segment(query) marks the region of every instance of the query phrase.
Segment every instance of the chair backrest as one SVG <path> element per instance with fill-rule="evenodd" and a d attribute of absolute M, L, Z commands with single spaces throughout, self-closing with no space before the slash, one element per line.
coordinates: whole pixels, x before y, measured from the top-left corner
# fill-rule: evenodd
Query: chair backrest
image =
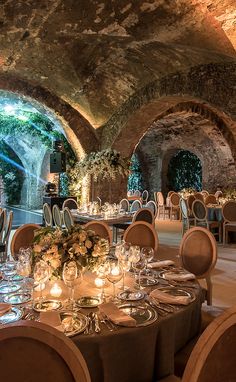
<path fill-rule="evenodd" d="M 109 241 L 110 245 L 112 242 L 112 234 L 110 229 L 108 225 L 104 222 L 94 221 L 90 221 L 92 222 L 88 222 L 84 227 L 85 229 L 89 229 L 95 232 L 95 234 L 100 236 L 100 237 L 105 239 Z"/>
<path fill-rule="evenodd" d="M 144 221 L 152 225 L 154 224 L 154 215 L 151 209 L 147 208 L 142 208 L 138 210 L 133 217 L 133 218 L 132 222 L 139 221 Z"/>
<path fill-rule="evenodd" d="M 181 212 L 183 219 L 188 219 L 188 209 L 186 200 L 182 198 L 180 198 L 180 202 L 179 203 L 181 211 Z"/>
<path fill-rule="evenodd" d="M 17 260 L 17 256 L 19 253 L 19 249 L 23 247 L 28 247 L 32 245 L 34 237 L 34 234 L 35 230 L 40 229 L 40 226 L 36 224 L 31 223 L 29 224 L 25 224 L 18 228 L 15 231 L 11 241 L 10 248 L 11 254 L 14 259 Z"/>
<path fill-rule="evenodd" d="M 141 202 L 139 200 L 135 200 L 131 205 L 130 210 L 130 212 L 135 212 L 139 209 L 142 208 Z"/>
<path fill-rule="evenodd" d="M 13 216 L 13 211 L 9 211 L 7 218 L 7 223 L 6 221 L 5 229 L 4 231 L 2 241 L 4 245 L 5 243 L 6 249 L 7 251 L 7 249 L 10 233 L 12 228 Z"/>
<path fill-rule="evenodd" d="M 120 202 L 120 209 L 121 209 L 126 212 L 130 211 L 129 210 L 129 201 L 126 199 L 122 199 Z"/>
<path fill-rule="evenodd" d="M 153 213 L 154 217 L 155 219 L 157 215 L 157 211 L 158 209 L 156 203 L 153 201 L 148 201 L 147 205 L 146 203 L 146 208 L 150 209 Z"/>
<path fill-rule="evenodd" d="M 222 210 L 222 214 L 225 222 L 236 222 L 236 201 L 230 200 L 223 205 Z"/>
<path fill-rule="evenodd" d="M 174 192 L 173 192 L 170 197 L 170 203 L 173 207 L 177 207 L 179 206 L 180 198 L 179 194 Z"/>
<path fill-rule="evenodd" d="M 58 205 L 54 204 L 56 205 L 53 205 L 52 212 L 54 222 L 56 227 L 61 228 L 62 224 L 62 214 L 58 206 Z"/>
<path fill-rule="evenodd" d="M 208 326 L 200 337 L 193 350 L 186 366 L 182 380 L 182 382 L 207 382 L 211 381 L 218 382 L 232 382 L 236 380 L 236 364 L 235 359 L 236 337 L 236 306 L 232 307 L 219 316 Z"/>
<path fill-rule="evenodd" d="M 69 198 L 67 199 L 63 202 L 62 209 L 62 210 L 66 207 L 68 207 L 70 209 L 78 209 L 79 207 L 77 202 L 75 202 L 77 201 L 71 198 Z"/>
<path fill-rule="evenodd" d="M 208 195 L 207 195 L 205 199 L 205 203 L 206 205 L 209 204 L 218 204 L 217 202 L 217 198 L 214 196 L 216 195 L 210 194 Z"/>
<path fill-rule="evenodd" d="M 63 218 L 63 221 L 65 226 L 68 231 L 71 230 L 71 229 L 74 225 L 74 220 L 70 210 L 68 207 L 64 207 L 62 214 Z"/>
<path fill-rule="evenodd" d="M 2 209 L 0 213 L 0 241 L 2 241 L 4 231 L 6 227 L 6 209 Z"/>
<path fill-rule="evenodd" d="M 205 199 L 209 194 L 210 193 L 206 190 L 202 190 L 201 193 Z"/>
<path fill-rule="evenodd" d="M 173 191 L 169 191 L 167 195 L 167 198 L 171 198 L 169 197 L 175 192 Z"/>
<path fill-rule="evenodd" d="M 164 204 L 164 198 L 162 192 L 158 191 L 160 192 L 156 192 L 155 195 L 156 202 L 158 205 L 159 206 L 163 206 Z"/>
<path fill-rule="evenodd" d="M 102 206 L 102 202 L 101 198 L 97 196 L 97 200 L 100 207 Z"/>
<path fill-rule="evenodd" d="M 202 193 L 198 192 L 194 194 L 195 198 L 195 199 L 200 200 L 203 202 L 204 202 L 204 195 Z"/>
<path fill-rule="evenodd" d="M 149 194 L 147 190 L 144 190 L 142 193 L 142 203 L 145 204 L 146 204 L 148 200 Z"/>
<path fill-rule="evenodd" d="M 141 192 L 139 190 L 135 190 L 134 193 L 135 196 L 140 197 L 141 196 Z"/>
<path fill-rule="evenodd" d="M 208 229 L 201 227 L 193 227 L 186 232 L 183 237 L 180 246 L 180 256 L 182 265 L 185 269 L 194 274 L 198 278 L 206 278 L 210 273 L 214 267 L 216 263 L 217 259 L 217 246 L 216 241 L 212 233 Z"/>
<path fill-rule="evenodd" d="M 1 328 L 0 335 L 0 351 L 1 355 L 0 359 L 1 381 L 11 381 L 24 382 L 26 381 L 43 382 L 91 382 L 90 375 L 84 359 L 76 345 L 62 333 L 50 326 L 36 321 L 24 320 Z M 14 359 L 14 367 L 11 366 Z"/>
<path fill-rule="evenodd" d="M 207 219 L 207 210 L 204 203 L 200 200 L 197 199 L 193 202 L 192 207 L 192 212 L 194 216 L 197 221 L 206 221 Z"/>
<path fill-rule="evenodd" d="M 187 205 L 190 212 L 192 212 L 192 205 L 195 200 L 196 200 L 194 195 L 189 195 L 187 199 Z"/>
<path fill-rule="evenodd" d="M 215 196 L 218 200 L 219 197 L 223 196 L 223 195 L 222 191 L 219 190 L 215 192 Z"/>
<path fill-rule="evenodd" d="M 148 223 L 146 222 L 137 221 L 137 222 L 132 223 L 127 229 L 124 234 L 123 240 L 126 242 L 130 243 L 133 245 L 137 245 L 141 247 L 152 247 L 156 254 L 158 247 L 158 238 L 157 233 L 154 227 Z"/>
<path fill-rule="evenodd" d="M 53 224 L 52 213 L 50 207 L 47 203 L 44 203 L 43 208 L 43 213 L 44 221 L 46 226 L 50 226 L 50 228 Z"/>

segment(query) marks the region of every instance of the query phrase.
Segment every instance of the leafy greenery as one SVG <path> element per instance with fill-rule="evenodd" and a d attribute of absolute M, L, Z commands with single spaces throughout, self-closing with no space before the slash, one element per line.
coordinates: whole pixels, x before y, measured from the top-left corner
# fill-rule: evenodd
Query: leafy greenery
<path fill-rule="evenodd" d="M 196 190 L 200 191 L 202 187 L 202 167 L 200 159 L 195 155 L 189 151 L 181 150 L 176 155 L 172 157 L 169 163 L 167 176 L 168 180 L 169 188 L 170 190 L 179 191 L 185 188 L 192 188 Z"/>
<path fill-rule="evenodd" d="M 128 185 L 127 187 L 128 191 L 135 190 L 143 191 L 143 180 L 142 176 L 140 163 L 138 158 L 137 154 L 133 154 L 131 158 L 131 162 L 130 169 L 131 172 L 128 178 Z"/>

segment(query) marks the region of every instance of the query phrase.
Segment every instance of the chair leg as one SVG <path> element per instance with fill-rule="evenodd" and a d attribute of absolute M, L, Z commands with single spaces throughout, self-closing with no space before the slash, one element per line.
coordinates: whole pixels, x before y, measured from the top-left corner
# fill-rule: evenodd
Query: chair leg
<path fill-rule="evenodd" d="M 207 305 L 212 305 L 212 283 L 210 277 L 208 277 L 206 278 L 207 288 Z"/>

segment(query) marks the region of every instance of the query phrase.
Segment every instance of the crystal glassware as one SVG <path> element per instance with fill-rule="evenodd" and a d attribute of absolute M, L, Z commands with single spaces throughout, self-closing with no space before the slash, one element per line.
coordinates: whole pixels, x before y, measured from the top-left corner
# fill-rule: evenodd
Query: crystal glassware
<path fill-rule="evenodd" d="M 107 275 L 107 280 L 113 284 L 113 301 L 117 300 L 116 299 L 116 295 L 115 284 L 121 280 L 123 275 L 123 272 L 121 266 L 116 262 L 112 261 L 109 263 L 109 267 Z"/>
<path fill-rule="evenodd" d="M 69 306 L 71 306 L 72 311 L 74 307 L 74 288 L 76 280 L 78 276 L 78 270 L 77 265 L 75 261 L 71 261 L 64 264 L 62 276 L 65 284 L 69 289 L 70 290 L 68 302 L 69 302 Z M 81 279 L 82 278 L 82 274 L 81 271 L 79 275 Z"/>
<path fill-rule="evenodd" d="M 146 265 L 146 260 L 144 256 L 140 253 L 139 256 L 139 260 L 133 263 L 134 270 L 138 273 L 138 281 L 139 289 L 141 289 L 141 274 L 144 269 L 145 269 Z"/>
<path fill-rule="evenodd" d="M 152 247 L 143 247 L 141 250 L 141 255 L 143 255 L 146 261 L 145 273 L 146 272 L 147 274 L 147 267 L 148 263 L 152 261 L 154 257 L 154 251 Z"/>
<path fill-rule="evenodd" d="M 41 260 L 35 264 L 34 270 L 34 274 L 33 274 L 35 282 L 39 284 L 40 293 L 39 300 L 39 306 L 43 305 L 42 304 L 42 298 L 43 300 L 42 292 L 44 283 L 46 283 L 49 279 L 51 274 L 51 270 L 48 264 L 45 262 Z"/>

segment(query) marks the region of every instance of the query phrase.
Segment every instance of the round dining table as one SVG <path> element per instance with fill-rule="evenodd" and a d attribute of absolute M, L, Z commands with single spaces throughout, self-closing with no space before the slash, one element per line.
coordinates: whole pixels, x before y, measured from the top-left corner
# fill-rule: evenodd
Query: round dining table
<path fill-rule="evenodd" d="M 101 330 L 100 334 L 93 333 L 88 335 L 84 333 L 78 334 L 71 338 L 78 347 L 83 355 L 87 364 L 91 377 L 91 382 L 148 382 L 155 381 L 174 372 L 174 355 L 190 340 L 199 333 L 201 322 L 201 313 L 202 295 L 200 286 L 197 281 L 190 281 L 190 288 L 181 287 L 190 290 L 195 294 L 195 300 L 186 306 L 178 305 L 175 311 L 164 316 L 159 315 L 156 321 L 148 326 L 136 327 L 122 327 L 114 324 L 114 330 L 109 330 L 106 325 L 100 322 Z M 101 293 L 101 289 L 95 286 L 95 281 L 96 275 L 90 272 L 86 272 L 81 284 L 76 286 L 75 291 L 75 299 L 84 296 L 96 296 Z M 134 279 L 133 275 L 129 273 L 126 277 L 125 282 L 130 288 L 134 287 Z M 61 286 L 62 290 L 61 300 L 67 298 L 67 288 L 62 281 L 58 281 Z M 81 308 L 80 312 L 86 315 L 91 312 L 97 312 L 98 308 Z M 107 282 L 105 291 L 108 295 L 112 294 L 111 284 Z M 49 291 L 51 286 L 46 287 L 45 296 Z M 162 285 L 162 279 L 160 283 L 151 289 Z M 121 285 L 120 281 L 117 288 Z M 145 304 L 145 301 L 139 303 Z"/>

